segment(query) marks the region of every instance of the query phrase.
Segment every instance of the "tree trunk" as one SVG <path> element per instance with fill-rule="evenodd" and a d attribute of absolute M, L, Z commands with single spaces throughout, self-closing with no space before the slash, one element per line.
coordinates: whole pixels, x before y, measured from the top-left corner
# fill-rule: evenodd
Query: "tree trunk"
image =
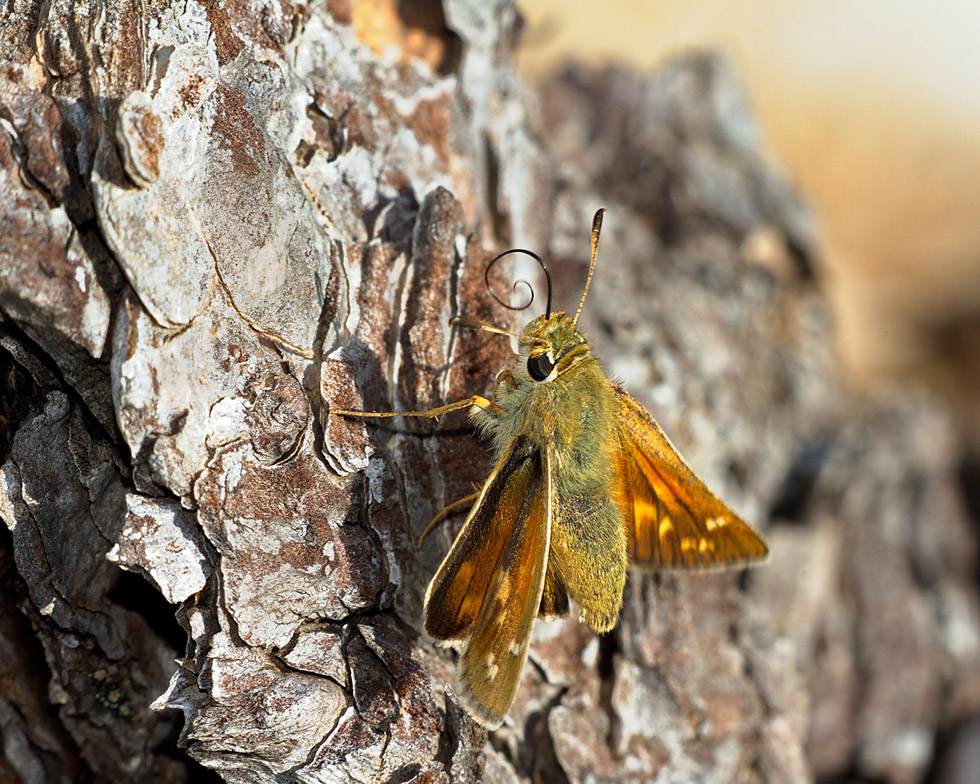
<path fill-rule="evenodd" d="M 826 307 L 815 285 L 809 216 L 765 157 L 744 95 L 722 60 L 690 55 L 649 76 L 579 69 L 548 81 L 535 97 L 516 79 L 510 59 L 521 20 L 509 2 L 231 3 L 15 1 L 0 25 L 0 361 L 0 464 L 2 468 L 0 570 L 7 599 L 0 608 L 0 778 L 15 781 L 186 781 L 206 766 L 228 781 L 795 781 L 860 775 L 896 783 L 918 781 L 934 762 L 933 746 L 980 709 L 980 626 L 975 568 L 976 538 L 956 487 L 954 430 L 941 410 L 921 399 L 857 400 L 834 375 Z M 448 328 L 456 313 L 520 327 L 485 291 L 483 270 L 494 251 L 521 244 L 552 262 L 556 310 L 575 308 L 587 270 L 589 217 L 599 205 L 609 208 L 594 284 L 581 316 L 595 353 L 656 416 L 705 479 L 772 539 L 772 561 L 747 575 L 632 575 L 617 629 L 598 638 L 576 620 L 539 624 L 524 679 L 506 724 L 489 735 L 458 706 L 451 653 L 424 640 L 420 622 L 423 593 L 461 520 L 453 516 L 416 551 L 415 542 L 432 515 L 486 478 L 490 458 L 460 413 L 441 420 L 331 418 L 328 409 L 416 410 L 487 392 L 510 355 L 504 338 Z"/>

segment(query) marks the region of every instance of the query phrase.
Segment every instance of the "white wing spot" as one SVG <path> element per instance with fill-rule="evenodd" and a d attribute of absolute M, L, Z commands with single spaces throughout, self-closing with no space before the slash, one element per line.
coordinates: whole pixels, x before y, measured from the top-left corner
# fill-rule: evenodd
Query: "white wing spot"
<path fill-rule="evenodd" d="M 721 527 L 727 525 L 728 521 L 725 517 L 718 517 L 716 518 L 708 518 L 706 521 L 706 526 L 709 532 Z"/>
<path fill-rule="evenodd" d="M 516 656 L 520 655 L 521 651 L 521 646 L 519 641 L 515 640 L 511 642 L 509 650 L 512 655 Z"/>
<path fill-rule="evenodd" d="M 499 669 L 498 665 L 494 664 L 488 668 L 488 676 L 489 680 L 493 681 L 498 673 Z"/>

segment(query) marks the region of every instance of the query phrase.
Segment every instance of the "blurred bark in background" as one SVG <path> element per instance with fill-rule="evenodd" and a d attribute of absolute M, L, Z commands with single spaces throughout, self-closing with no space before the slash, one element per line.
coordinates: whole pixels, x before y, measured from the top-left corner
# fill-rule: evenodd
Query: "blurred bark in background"
<path fill-rule="evenodd" d="M 834 344 L 849 383 L 865 388 L 896 381 L 930 387 L 950 401 L 980 455 L 980 221 L 976 220 L 980 193 L 980 60 L 977 56 L 980 5 L 960 0 L 940 0 L 927 8 L 914 0 L 827 0 L 817 3 L 752 0 L 732 4 L 723 0 L 613 0 L 604 4 L 584 0 L 522 0 L 526 26 L 517 54 L 519 72 L 535 79 L 562 69 L 569 60 L 594 64 L 615 62 L 646 73 L 683 50 L 723 51 L 747 86 L 758 120 L 786 172 L 819 217 L 821 284 L 834 318 Z"/>
<path fill-rule="evenodd" d="M 2 776 L 15 781 L 182 781 L 200 773 L 193 759 L 231 781 L 644 781 L 699 782 L 845 780 L 860 776 L 901 784 L 956 765 L 976 742 L 980 695 L 976 533 L 956 483 L 957 442 L 943 410 L 913 397 L 857 402 L 840 386 L 830 353 L 827 307 L 813 280 L 813 236 L 807 213 L 767 162 L 744 93 L 723 61 L 707 55 L 676 60 L 646 79 L 624 71 L 573 70 L 529 94 L 510 65 L 521 18 L 508 2 L 393 3 L 85 3 L 16 1 L 0 24 L 0 463 L 2 469 L 0 569 L 7 599 L 0 608 Z M 460 521 L 452 519 L 416 553 L 414 541 L 433 514 L 486 476 L 490 460 L 464 420 L 366 422 L 328 417 L 328 405 L 383 410 L 421 408 L 489 390 L 508 353 L 501 339 L 448 330 L 454 313 L 518 325 L 483 289 L 483 269 L 492 252 L 519 243 L 552 261 L 557 307 L 573 307 L 585 278 L 590 214 L 609 207 L 596 281 L 582 318 L 597 355 L 660 420 L 704 477 L 773 540 L 772 562 L 750 574 L 634 576 L 617 630 L 599 639 L 574 620 L 541 625 L 510 720 L 490 737 L 458 708 L 450 654 L 426 643 L 418 630 L 423 592 Z"/>

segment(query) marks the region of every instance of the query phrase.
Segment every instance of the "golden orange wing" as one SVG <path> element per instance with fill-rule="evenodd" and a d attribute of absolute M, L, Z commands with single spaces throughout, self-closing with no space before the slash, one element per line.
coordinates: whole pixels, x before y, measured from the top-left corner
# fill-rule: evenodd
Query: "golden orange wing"
<path fill-rule="evenodd" d="M 636 564 L 653 568 L 708 569 L 715 568 L 736 568 L 768 557 L 768 548 L 762 537 L 707 488 L 673 446 L 664 432 L 643 407 L 620 387 L 613 388 L 619 402 L 618 427 L 622 483 L 621 490 L 631 558 Z"/>
<path fill-rule="evenodd" d="M 455 644 L 461 648 L 457 671 L 459 696 L 473 715 L 490 728 L 500 725 L 514 698 L 527 655 L 530 635 L 541 601 L 549 552 L 552 514 L 551 456 L 532 446 L 522 436 L 499 461 L 446 558 L 430 584 L 426 598 L 424 625 L 427 633 L 436 640 Z"/>
<path fill-rule="evenodd" d="M 463 645 L 457 665 L 457 679 L 460 698 L 473 715 L 490 729 L 499 726 L 513 702 L 527 658 L 532 628 L 537 616 L 545 582 L 550 542 L 553 496 L 550 455 L 546 452 L 538 452 L 535 473 L 541 472 L 532 480 L 520 514 L 514 527 L 485 603 L 472 628 L 472 634 Z"/>
<path fill-rule="evenodd" d="M 502 568 L 506 555 L 515 538 L 520 538 L 530 524 L 541 525 L 540 521 L 531 520 L 531 500 L 543 483 L 540 452 L 522 437 L 515 440 L 510 450 L 501 456 L 466 519 L 450 550 L 430 583 L 425 597 L 424 626 L 426 633 L 435 641 L 451 644 L 463 641 L 470 635 Z"/>

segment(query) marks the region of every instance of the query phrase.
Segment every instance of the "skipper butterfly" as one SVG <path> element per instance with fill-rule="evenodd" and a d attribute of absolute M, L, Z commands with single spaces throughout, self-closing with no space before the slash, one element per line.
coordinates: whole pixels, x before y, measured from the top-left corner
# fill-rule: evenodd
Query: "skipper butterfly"
<path fill-rule="evenodd" d="M 580 619 L 598 633 L 609 632 L 617 622 L 629 563 L 652 569 L 738 568 L 767 557 L 765 540 L 705 486 L 645 409 L 621 387 L 607 379 L 577 324 L 594 271 L 603 210 L 593 218 L 590 272 L 575 317 L 551 310 L 550 275 L 542 259 L 529 251 L 518 250 L 536 259 L 549 278 L 547 313 L 529 322 L 520 335 L 467 317 L 454 317 L 452 325 L 516 338 L 518 354 L 511 367 L 500 372 L 490 399 L 476 396 L 428 411 L 396 412 L 332 411 L 337 415 L 367 417 L 420 416 L 433 418 L 466 407 L 480 434 L 492 443 L 496 464 L 479 492 L 450 506 L 432 521 L 424 534 L 451 509 L 466 503 L 473 504 L 450 550 L 429 585 L 425 599 L 423 629 L 435 641 L 458 649 L 458 689 L 463 706 L 485 727 L 498 728 L 512 704 L 526 660 L 534 619 L 567 616 L 571 599 L 577 606 Z"/>

